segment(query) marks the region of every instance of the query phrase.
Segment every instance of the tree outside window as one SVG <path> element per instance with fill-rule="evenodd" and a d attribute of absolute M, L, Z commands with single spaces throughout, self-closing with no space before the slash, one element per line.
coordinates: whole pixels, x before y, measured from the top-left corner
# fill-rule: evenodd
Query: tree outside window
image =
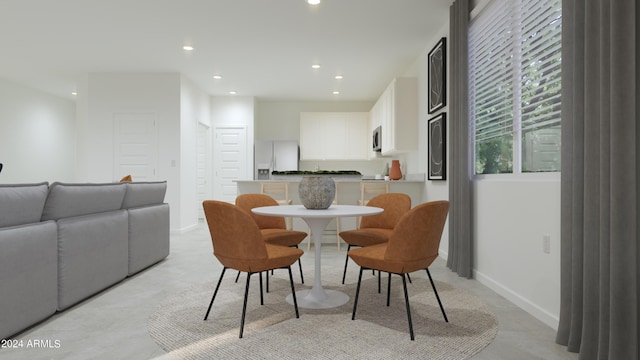
<path fill-rule="evenodd" d="M 561 2 L 557 0 L 493 0 L 471 23 L 469 36 L 470 90 L 470 117 L 474 131 L 475 157 L 475 174 L 492 174 L 560 171 L 560 158 L 561 32 Z"/>

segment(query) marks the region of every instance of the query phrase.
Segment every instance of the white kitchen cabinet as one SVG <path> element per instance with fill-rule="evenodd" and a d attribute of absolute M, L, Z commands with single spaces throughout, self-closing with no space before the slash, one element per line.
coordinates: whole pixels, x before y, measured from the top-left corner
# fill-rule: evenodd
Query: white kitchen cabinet
<path fill-rule="evenodd" d="M 324 146 L 323 136 L 324 138 L 324 127 L 322 121 L 317 115 L 317 113 L 301 113 L 300 118 L 300 160 L 315 159 L 319 159 L 323 154 Z"/>
<path fill-rule="evenodd" d="M 300 117 L 300 160 L 360 160 L 367 159 L 369 147 L 369 112 L 301 112 Z"/>
<path fill-rule="evenodd" d="M 418 110 L 417 87 L 417 78 L 400 77 L 393 80 L 380 97 L 371 110 L 371 123 L 372 127 L 381 126 L 382 144 L 382 150 L 381 155 L 386 156 L 417 150 L 418 144 Z"/>

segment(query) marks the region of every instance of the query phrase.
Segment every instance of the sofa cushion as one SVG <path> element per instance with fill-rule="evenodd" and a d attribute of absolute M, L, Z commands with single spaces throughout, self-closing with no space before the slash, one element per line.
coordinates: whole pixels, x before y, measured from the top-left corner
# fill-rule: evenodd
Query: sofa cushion
<path fill-rule="evenodd" d="M 124 279 L 128 272 L 128 217 L 125 209 L 109 212 L 62 219 L 58 221 L 58 310 L 63 310 L 84 299 Z"/>
<path fill-rule="evenodd" d="M 10 184 L 0 185 L 0 227 L 6 227 L 39 222 L 41 218 L 48 191 L 48 182 L 43 182 L 34 184 Z"/>
<path fill-rule="evenodd" d="M 158 182 L 134 182 L 126 183 L 126 191 L 122 207 L 122 209 L 127 209 L 144 206 L 154 205 L 163 203 L 166 192 L 167 185 L 167 181 L 160 181 Z"/>
<path fill-rule="evenodd" d="M 49 194 L 43 209 L 42 220 L 57 220 L 77 216 L 111 211 L 121 209 L 122 203 L 126 189 L 126 183 L 102 183 L 72 184 L 66 183 L 54 182 L 49 189 Z"/>
<path fill-rule="evenodd" d="M 16 333 L 45 319 L 56 311 L 57 305 L 57 261 L 58 257 L 57 242 L 57 227 L 55 222 L 49 221 L 25 225 L 1 228 L 0 231 L 0 339 L 5 339 Z"/>

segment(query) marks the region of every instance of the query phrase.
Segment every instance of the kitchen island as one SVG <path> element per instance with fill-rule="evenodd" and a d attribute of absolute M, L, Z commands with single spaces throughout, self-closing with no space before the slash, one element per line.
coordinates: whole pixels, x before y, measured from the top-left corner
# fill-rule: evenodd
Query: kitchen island
<path fill-rule="evenodd" d="M 357 202 L 360 198 L 360 187 L 363 182 L 371 182 L 380 183 L 386 181 L 370 179 L 359 175 L 342 175 L 330 174 L 336 184 L 337 199 L 339 204 L 352 205 L 357 205 Z M 289 187 L 289 197 L 292 201 L 292 204 L 301 204 L 298 194 L 298 186 L 300 181 L 304 175 L 291 174 L 293 175 L 272 175 L 273 180 L 236 180 L 238 192 L 238 194 L 255 193 L 260 193 L 261 183 L 279 183 L 286 182 Z M 410 196 L 412 201 L 412 207 L 422 202 L 424 189 L 425 185 L 424 174 L 408 174 L 405 180 L 397 180 L 387 181 L 389 184 L 389 192 L 404 193 Z M 333 220 L 325 229 L 323 242 L 335 244 L 336 234 L 335 222 Z M 342 218 L 340 221 L 340 230 L 343 231 L 356 228 L 356 218 Z M 308 231 L 307 225 L 300 219 L 294 219 L 293 228 L 300 231 Z"/>

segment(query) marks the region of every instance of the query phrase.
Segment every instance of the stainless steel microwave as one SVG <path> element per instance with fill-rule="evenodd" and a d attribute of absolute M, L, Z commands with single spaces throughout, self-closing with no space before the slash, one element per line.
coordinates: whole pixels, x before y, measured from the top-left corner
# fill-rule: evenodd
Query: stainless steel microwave
<path fill-rule="evenodd" d="M 381 152 L 382 148 L 381 144 L 382 146 L 381 140 L 382 142 L 381 133 L 381 126 L 379 126 L 374 129 L 373 133 L 372 142 L 372 147 L 373 151 L 377 152 Z"/>

